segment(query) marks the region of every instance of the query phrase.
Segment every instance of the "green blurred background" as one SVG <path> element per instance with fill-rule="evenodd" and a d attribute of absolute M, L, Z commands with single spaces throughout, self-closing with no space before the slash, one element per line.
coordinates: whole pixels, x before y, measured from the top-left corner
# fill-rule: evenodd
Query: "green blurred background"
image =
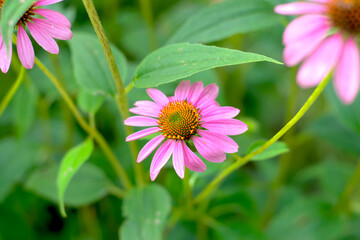
<path fill-rule="evenodd" d="M 291 151 L 266 161 L 253 161 L 234 173 L 223 182 L 211 201 L 207 201 L 198 206 L 210 217 L 199 220 L 189 216 L 172 223 L 172 217 L 186 201 L 182 182 L 170 165 L 164 168 L 155 182 L 165 187 L 171 196 L 172 209 L 164 230 L 164 239 L 176 240 L 209 239 L 360 239 L 360 193 L 359 184 L 351 182 L 360 159 L 360 97 L 350 106 L 341 105 L 330 83 L 325 92 L 304 117 L 283 139 Z M 123 201 L 117 197 L 112 184 L 118 180 L 98 147 L 70 184 L 66 197 L 68 219 L 64 219 L 59 214 L 55 181 L 58 165 L 65 152 L 86 138 L 86 133 L 79 127 L 54 87 L 38 68 L 27 71 L 26 79 L 0 119 L 0 240 L 27 239 L 119 239 L 119 227 L 124 223 Z M 210 70 L 190 77 L 190 81 L 202 81 L 206 84 L 217 83 L 220 88 L 219 103 L 242 109 L 239 118 L 249 125 L 249 132 L 234 138 L 240 146 L 239 155 L 246 154 L 250 145 L 257 141 L 270 139 L 297 111 L 311 94 L 312 89 L 302 90 L 295 84 L 294 77 L 296 70 L 270 63 L 255 63 Z M 151 0 L 156 37 L 149 35 L 149 26 L 144 19 L 140 6 L 140 0 L 95 0 L 95 4 L 110 41 L 124 53 L 128 61 L 128 73 L 124 81 L 126 86 L 131 81 L 132 73 L 139 62 L 152 51 L 161 46 L 190 18 L 204 8 L 219 1 L 193 0 Z M 282 49 L 281 37 L 285 22 L 291 19 L 278 17 L 278 21 L 262 29 L 244 34 L 239 33 L 222 40 L 208 44 L 217 46 L 262 54 L 281 61 Z M 121 119 L 112 100 L 105 97 L 95 117 L 97 126 L 130 174 L 132 174 L 132 165 L 128 147 L 124 142 L 125 136 Z M 34 44 L 36 55 L 57 75 L 80 108 L 85 108 L 81 103 L 80 90 L 74 75 L 71 51 L 67 42 L 58 40 L 60 47 L 59 56 L 51 56 Z M 79 32 L 94 33 L 81 0 L 65 1 L 52 7 L 67 16 L 73 24 L 72 29 L 75 35 Z M 191 173 L 190 181 L 194 196 L 205 188 L 220 170 L 232 163 L 232 158 L 221 164 L 212 164 L 206 162 L 208 169 L 205 173 Z M 0 74 L 0 100 L 3 98 L 17 77 L 20 66 L 15 53 L 9 74 Z M 144 89 L 133 89 L 128 96 L 130 105 L 137 100 L 148 99 Z M 179 81 L 158 87 L 168 95 L 172 94 Z M 150 156 L 143 163 L 147 172 L 150 164 Z M 273 6 L 285 1 L 277 0 L 267 0 Z M 354 188 L 349 190 L 349 181 Z"/>

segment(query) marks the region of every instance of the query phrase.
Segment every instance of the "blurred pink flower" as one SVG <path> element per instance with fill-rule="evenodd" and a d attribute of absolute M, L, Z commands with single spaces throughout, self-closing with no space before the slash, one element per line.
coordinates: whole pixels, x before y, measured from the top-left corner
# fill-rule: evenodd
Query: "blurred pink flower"
<path fill-rule="evenodd" d="M 63 0 L 37 0 L 26 12 L 19 20 L 17 24 L 17 50 L 19 58 L 25 68 L 30 69 L 33 67 L 35 58 L 34 50 L 30 39 L 25 30 L 27 26 L 32 36 L 41 47 L 52 54 L 59 54 L 59 47 L 54 39 L 67 40 L 71 39 L 73 35 L 71 31 L 71 23 L 65 16 L 58 12 L 53 10 L 40 8 L 38 7 L 54 4 Z M 10 66 L 12 53 L 12 46 L 11 42 L 9 43 L 10 49 L 6 50 L 6 45 L 1 35 L 0 36 L 0 68 L 3 73 L 7 72 Z M 4 0 L 0 0 L 0 10 L 4 2 Z"/>
<path fill-rule="evenodd" d="M 303 15 L 291 22 L 286 29 L 283 36 L 283 42 L 285 46 L 283 55 L 286 65 L 293 66 L 303 61 L 297 75 L 297 81 L 300 86 L 305 88 L 316 86 L 334 69 L 334 85 L 337 95 L 344 104 L 349 104 L 353 102 L 356 97 L 359 90 L 360 78 L 359 51 L 356 39 L 360 32 L 360 0 L 313 0 L 279 5 L 275 9 L 276 13 L 284 15 Z"/>
<path fill-rule="evenodd" d="M 150 173 L 151 179 L 155 180 L 163 166 L 165 165 L 171 156 L 174 168 L 177 174 L 180 178 L 184 178 L 185 166 L 191 170 L 201 172 L 206 170 L 206 166 L 203 162 L 188 146 L 192 141 L 200 155 L 210 162 L 223 162 L 226 158 L 225 153 L 234 153 L 238 151 L 238 144 L 226 135 L 237 135 L 247 131 L 247 124 L 233 118 L 241 111 L 232 107 L 220 107 L 215 100 L 218 94 L 218 88 L 216 84 L 211 84 L 204 88 L 202 82 L 197 82 L 191 85 L 190 81 L 182 81 L 175 90 L 175 95 L 171 97 L 167 97 L 159 90 L 150 88 L 146 91 L 154 101 L 139 101 L 135 103 L 135 108 L 130 109 L 131 112 L 143 116 L 136 116 L 130 117 L 124 121 L 125 125 L 143 127 L 152 127 L 137 132 L 127 137 L 125 141 L 131 141 L 142 138 L 151 134 L 159 133 L 161 134 L 153 138 L 143 147 L 138 156 L 137 162 L 141 162 L 152 153 L 157 146 L 161 145 L 155 153 L 151 164 Z"/>

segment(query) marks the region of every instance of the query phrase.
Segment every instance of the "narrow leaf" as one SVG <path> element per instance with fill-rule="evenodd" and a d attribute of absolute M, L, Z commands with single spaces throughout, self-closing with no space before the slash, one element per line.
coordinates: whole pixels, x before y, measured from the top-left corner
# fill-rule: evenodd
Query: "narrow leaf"
<path fill-rule="evenodd" d="M 60 209 L 62 216 L 66 217 L 65 209 L 64 204 L 64 195 L 67 187 L 69 183 L 72 178 L 83 164 L 90 156 L 93 150 L 93 142 L 90 138 L 83 143 L 73 148 L 66 154 L 62 160 L 60 168 L 58 174 L 57 182 L 58 190 L 59 203 Z"/>
<path fill-rule="evenodd" d="M 285 143 L 283 142 L 277 141 L 279 142 L 276 142 L 268 148 L 261 153 L 257 155 L 252 158 L 253 161 L 257 161 L 269 159 L 285 153 L 289 152 L 289 149 Z M 267 142 L 265 141 L 259 141 L 254 143 L 249 147 L 248 152 L 248 154 L 253 152 L 257 150 L 259 148 Z"/>
<path fill-rule="evenodd" d="M 134 78 L 135 86 L 140 88 L 155 87 L 162 84 L 167 83 L 190 76 L 196 73 L 218 67 L 248 63 L 252 62 L 267 61 L 279 64 L 281 63 L 268 57 L 252 53 L 244 52 L 236 50 L 198 44 L 180 43 L 166 46 L 152 53 L 145 58 L 136 69 Z"/>

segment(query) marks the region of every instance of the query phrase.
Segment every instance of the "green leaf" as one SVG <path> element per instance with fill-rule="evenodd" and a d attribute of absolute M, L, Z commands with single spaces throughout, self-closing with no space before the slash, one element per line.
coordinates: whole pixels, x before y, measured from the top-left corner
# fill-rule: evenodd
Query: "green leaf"
<path fill-rule="evenodd" d="M 75 76 L 78 83 L 84 90 L 94 95 L 100 94 L 113 96 L 116 92 L 116 87 L 109 68 L 107 64 L 106 59 L 98 39 L 95 35 L 91 34 L 75 32 L 70 44 L 72 55 L 72 61 L 74 68 Z M 117 65 L 122 78 L 126 80 L 127 68 L 126 60 L 124 56 L 115 46 L 111 46 L 112 51 Z"/>
<path fill-rule="evenodd" d="M 29 130 L 35 119 L 36 115 L 36 107 L 38 96 L 38 92 L 36 88 L 35 88 L 33 84 L 23 84 L 18 90 L 14 98 L 13 107 L 14 107 L 13 116 L 14 121 L 18 135 L 22 136 Z"/>
<path fill-rule="evenodd" d="M 261 153 L 257 155 L 252 158 L 253 161 L 257 161 L 269 159 L 280 155 L 285 153 L 289 152 L 289 149 L 285 143 L 283 142 L 278 141 L 273 144 Z M 254 152 L 266 143 L 266 141 L 259 141 L 254 143 L 249 147 L 248 151 L 248 154 Z"/>
<path fill-rule="evenodd" d="M 64 201 L 66 205 L 74 207 L 79 207 L 88 205 L 99 200 L 108 194 L 109 181 L 103 172 L 99 168 L 94 165 L 86 162 L 79 170 L 73 178 L 64 195 Z M 25 187 L 36 194 L 57 204 L 59 204 L 59 200 L 57 188 L 57 178 L 59 170 L 59 165 L 53 164 L 42 169 L 38 169 L 34 171 L 26 182 Z"/>
<path fill-rule="evenodd" d="M 84 111 L 91 114 L 94 114 L 99 110 L 103 103 L 105 99 L 103 95 L 94 95 L 83 90 L 81 90 L 77 98 L 79 107 Z"/>
<path fill-rule="evenodd" d="M 120 239 L 127 240 L 162 240 L 162 231 L 165 226 L 166 220 L 171 208 L 171 199 L 169 194 L 164 187 L 154 184 L 143 187 L 138 187 L 132 190 L 127 196 L 124 201 L 123 210 L 124 215 L 127 219 L 120 229 Z"/>
<path fill-rule="evenodd" d="M 0 141 L 0 180 L 1 185 L 0 190 L 0 202 L 5 199 L 5 198 L 11 189 L 12 186 L 22 178 L 25 173 L 35 162 L 35 155 L 37 150 L 33 144 L 29 142 L 22 141 L 16 140 L 12 138 L 8 138 Z"/>
<path fill-rule="evenodd" d="M 67 187 L 69 183 L 72 178 L 83 164 L 90 156 L 93 150 L 93 142 L 90 138 L 81 144 L 69 150 L 62 160 L 59 171 L 57 181 L 59 200 L 60 209 L 61 213 L 65 218 L 66 215 L 64 205 L 64 195 Z"/>
<path fill-rule="evenodd" d="M 241 51 L 198 44 L 180 43 L 166 46 L 148 55 L 140 64 L 136 70 L 134 78 L 135 86 L 140 88 L 153 87 L 187 77 L 199 72 L 218 67 L 254 62 L 267 61 L 280 64 L 279 62 L 270 58 L 260 55 Z"/>
<path fill-rule="evenodd" d="M 218 4 L 212 5 L 189 18 L 183 25 L 171 38 L 167 43 L 191 42 L 194 43 L 207 43 L 217 41 L 228 37 L 238 33 L 245 33 L 265 28 L 273 25 L 279 22 L 278 16 L 274 13 L 272 5 L 263 0 L 234 0 L 230 1 L 226 1 Z"/>
<path fill-rule="evenodd" d="M 34 0 L 6 0 L 1 10 L 1 14 L 0 19 L 1 27 L 0 27 L 3 39 L 4 39 L 5 44 L 11 44 L 10 40 L 15 27 L 19 20 L 24 14 L 31 5 L 33 4 Z"/>

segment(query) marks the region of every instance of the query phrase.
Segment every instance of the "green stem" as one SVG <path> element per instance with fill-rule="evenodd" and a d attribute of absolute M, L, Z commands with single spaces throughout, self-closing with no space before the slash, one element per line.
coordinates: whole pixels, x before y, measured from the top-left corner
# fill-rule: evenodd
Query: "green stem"
<path fill-rule="evenodd" d="M 94 4 L 92 0 L 83 0 L 83 3 L 88 14 L 91 22 L 100 42 L 108 64 L 112 76 L 114 80 L 117 91 L 115 98 L 119 111 L 123 120 L 129 117 L 129 112 L 126 94 L 122 79 L 115 61 L 114 56 L 112 52 L 108 38 L 107 38 Z M 142 169 L 141 165 L 136 164 L 136 157 L 138 152 L 138 148 L 135 141 L 129 142 L 131 152 L 133 159 L 133 165 L 137 182 L 142 185 L 143 179 Z M 125 132 L 127 136 L 134 132 L 130 126 L 125 126 Z"/>
<path fill-rule="evenodd" d="M 103 136 L 99 133 L 97 129 L 93 128 L 86 122 L 68 94 L 64 88 L 58 80 L 46 67 L 39 59 L 35 58 L 35 63 L 51 81 L 57 89 L 63 98 L 65 102 L 80 125 L 89 135 L 93 137 L 106 156 L 112 166 L 126 189 L 131 188 L 131 183 L 125 171 Z"/>
<path fill-rule="evenodd" d="M 340 209 L 348 210 L 349 206 L 349 202 L 352 194 L 359 183 L 360 181 L 360 159 L 355 170 L 353 174 L 349 180 L 342 194 L 336 207 Z"/>
<path fill-rule="evenodd" d="M 329 81 L 331 76 L 330 75 L 322 81 L 317 87 L 305 103 L 294 117 L 275 135 L 271 139 L 258 149 L 242 158 L 236 155 L 237 161 L 225 169 L 194 199 L 195 203 L 198 203 L 207 198 L 220 183 L 221 181 L 233 172 L 251 160 L 255 156 L 261 153 L 269 147 L 279 139 L 300 120 L 309 109 L 322 92 Z"/>
<path fill-rule="evenodd" d="M 19 74 L 17 79 L 16 79 L 14 83 L 0 104 L 0 115 L 1 117 L 3 113 L 6 108 L 14 96 L 21 84 L 24 78 L 25 73 L 25 69 L 26 68 L 22 67 Z"/>
<path fill-rule="evenodd" d="M 156 34 L 154 28 L 154 20 L 150 0 L 139 0 L 140 4 L 141 11 L 144 19 L 145 19 L 147 26 L 147 30 L 149 38 L 150 46 L 150 48 L 152 51 L 157 49 L 158 48 L 158 44 Z"/>

